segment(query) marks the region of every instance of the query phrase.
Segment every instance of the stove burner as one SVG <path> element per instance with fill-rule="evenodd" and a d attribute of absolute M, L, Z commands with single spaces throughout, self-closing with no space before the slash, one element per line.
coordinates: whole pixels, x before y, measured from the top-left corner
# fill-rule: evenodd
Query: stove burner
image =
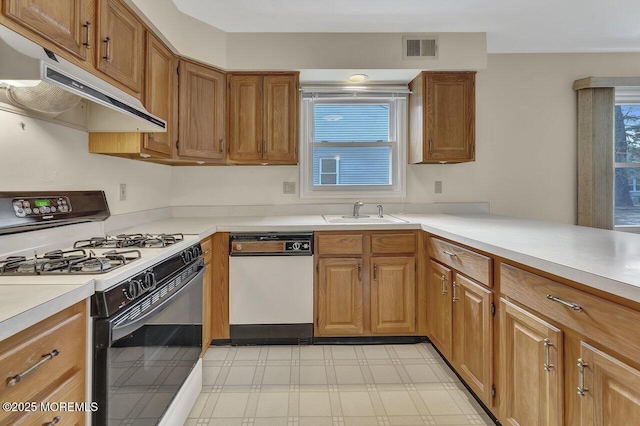
<path fill-rule="evenodd" d="M 159 248 L 168 246 L 184 240 L 183 234 L 120 234 L 115 236 L 96 237 L 86 240 L 80 240 L 74 243 L 74 248 L 125 248 L 129 247 L 150 248 Z"/>
<path fill-rule="evenodd" d="M 17 257 L 11 257 L 0 261 L 0 275 L 29 275 L 52 274 L 80 274 L 105 273 L 136 260 L 142 257 L 139 250 L 113 250 L 97 255 L 91 250 L 88 255 L 84 249 L 64 250 L 54 250 L 43 255 L 27 258 L 23 256 Z"/>

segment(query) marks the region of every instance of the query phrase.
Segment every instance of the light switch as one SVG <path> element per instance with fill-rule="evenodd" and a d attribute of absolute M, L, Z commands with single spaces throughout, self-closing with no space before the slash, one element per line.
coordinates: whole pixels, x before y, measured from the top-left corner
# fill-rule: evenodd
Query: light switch
<path fill-rule="evenodd" d="M 294 182 L 283 182 L 283 194 L 295 194 L 296 192 L 296 183 Z"/>

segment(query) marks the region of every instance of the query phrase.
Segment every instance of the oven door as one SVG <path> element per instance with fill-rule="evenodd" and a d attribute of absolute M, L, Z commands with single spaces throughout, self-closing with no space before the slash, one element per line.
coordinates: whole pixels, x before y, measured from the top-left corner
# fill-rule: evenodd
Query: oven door
<path fill-rule="evenodd" d="M 162 417 L 199 358 L 202 344 L 202 300 L 204 265 L 186 279 L 186 283 L 170 294 L 154 308 L 145 311 L 135 318 L 131 318 L 131 311 L 146 303 L 150 303 L 154 293 L 138 303 L 110 318 L 96 319 L 94 323 L 94 360 L 93 383 L 94 401 L 98 403 L 98 411 L 94 413 L 93 422 L 94 426 L 129 424 L 156 424 Z"/>

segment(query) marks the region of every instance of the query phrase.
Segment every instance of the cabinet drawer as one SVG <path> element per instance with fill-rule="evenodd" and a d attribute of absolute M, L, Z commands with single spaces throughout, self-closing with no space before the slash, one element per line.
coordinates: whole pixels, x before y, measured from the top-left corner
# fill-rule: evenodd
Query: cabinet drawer
<path fill-rule="evenodd" d="M 363 252 L 363 235 L 353 234 L 317 234 L 317 253 L 320 255 L 326 254 L 337 255 L 361 255 Z"/>
<path fill-rule="evenodd" d="M 578 332 L 603 346 L 632 359 L 636 359 L 640 350 L 640 312 L 628 308 L 556 282 L 507 264 L 501 263 L 500 268 L 500 280 L 501 292 L 506 296 L 546 316 L 561 326 Z M 550 297 L 558 298 L 553 301 Z"/>
<path fill-rule="evenodd" d="M 0 400 L 5 401 L 31 401 L 38 400 L 42 391 L 59 381 L 72 372 L 84 370 L 85 354 L 85 321 L 84 302 L 81 302 L 1 342 L 0 349 Z M 8 385 L 9 381 L 44 359 L 46 359 L 42 357 L 57 350 L 58 354 L 52 357 L 23 377 L 12 386 Z"/>
<path fill-rule="evenodd" d="M 49 403 L 50 411 L 40 410 L 39 406 L 37 411 L 28 413 L 14 420 L 12 414 L 25 414 L 23 413 L 11 413 L 9 420 L 11 425 L 46 425 L 53 421 L 54 417 L 59 417 L 58 424 L 71 426 L 84 425 L 84 421 L 85 411 L 74 411 L 66 410 L 52 411 L 59 407 L 57 403 L 81 403 L 85 402 L 84 386 L 84 375 L 80 372 L 76 372 L 66 380 L 59 386 L 46 393 L 39 402 Z M 87 405 L 87 410 L 91 407 Z"/>
<path fill-rule="evenodd" d="M 448 266 L 487 286 L 492 287 L 491 272 L 492 259 L 488 257 L 464 248 L 452 243 L 441 240 L 433 237 L 429 237 L 428 242 L 428 253 L 431 258 L 435 259 Z"/>
<path fill-rule="evenodd" d="M 412 253 L 414 253 L 416 248 L 416 237 L 414 233 L 399 233 L 395 234 L 373 234 L 371 237 L 371 252 L 375 254 Z"/>

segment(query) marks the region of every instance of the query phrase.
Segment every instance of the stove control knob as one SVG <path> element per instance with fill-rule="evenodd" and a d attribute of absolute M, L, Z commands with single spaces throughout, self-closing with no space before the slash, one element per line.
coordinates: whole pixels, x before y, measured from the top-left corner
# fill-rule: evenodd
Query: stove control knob
<path fill-rule="evenodd" d="M 301 246 L 301 243 L 297 242 L 294 242 L 292 245 L 292 247 L 293 251 L 297 251 L 300 250 Z"/>
<path fill-rule="evenodd" d="M 146 271 L 144 280 L 141 285 L 144 290 L 150 291 L 155 289 L 156 287 L 156 282 L 155 277 L 152 271 Z"/>
<path fill-rule="evenodd" d="M 139 296 L 141 292 L 141 282 L 138 280 L 132 280 L 129 284 L 127 290 L 123 289 L 123 292 L 126 298 L 130 300 L 133 300 Z"/>
<path fill-rule="evenodd" d="M 201 253 L 200 248 L 197 246 L 195 246 L 191 248 L 192 256 L 193 259 L 195 259 L 199 257 Z"/>
<path fill-rule="evenodd" d="M 187 263 L 191 262 L 192 258 L 192 254 L 190 250 L 186 250 L 182 252 L 182 258 L 185 263 Z"/>

